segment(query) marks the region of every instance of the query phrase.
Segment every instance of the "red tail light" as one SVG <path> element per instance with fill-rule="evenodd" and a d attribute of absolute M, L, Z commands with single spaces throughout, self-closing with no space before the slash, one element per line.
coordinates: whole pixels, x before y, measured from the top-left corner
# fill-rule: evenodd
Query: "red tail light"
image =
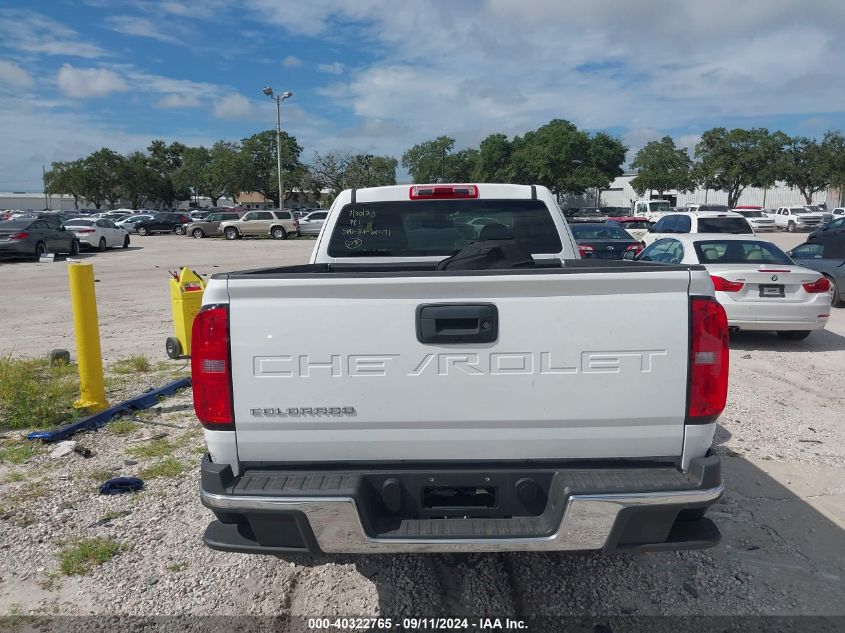
<path fill-rule="evenodd" d="M 830 292 L 830 282 L 827 277 L 822 277 L 815 282 L 802 284 L 805 291 L 810 294 L 819 293 Z"/>
<path fill-rule="evenodd" d="M 209 306 L 198 313 L 193 322 L 191 348 L 191 363 L 194 406 L 197 417 L 205 427 L 214 430 L 234 430 L 231 388 L 231 371 L 229 351 L 229 322 L 227 306 Z"/>
<path fill-rule="evenodd" d="M 579 255 L 583 258 L 589 256 L 594 252 L 594 248 L 592 246 L 579 244 L 577 248 L 578 248 Z"/>
<path fill-rule="evenodd" d="M 714 299 L 709 297 L 694 297 L 691 302 L 691 332 L 689 385 L 688 389 L 689 397 L 686 424 L 707 424 L 715 421 L 724 409 L 726 403 L 728 384 L 729 350 L 728 343 L 728 322 L 724 308 Z"/>
<path fill-rule="evenodd" d="M 430 185 L 414 186 L 410 187 L 410 200 L 423 199 L 444 199 L 467 198 L 478 198 L 479 194 L 478 187 L 474 185 L 440 185 L 436 186 Z"/>
<path fill-rule="evenodd" d="M 733 282 L 718 276 L 710 276 L 716 291 L 729 292 L 739 292 L 745 284 L 741 282 Z"/>
<path fill-rule="evenodd" d="M 76 229 L 72 229 L 77 233 L 82 234 L 91 234 L 95 232 L 95 229 L 89 228 L 80 228 Z"/>
<path fill-rule="evenodd" d="M 11 240 L 23 240 L 28 238 L 29 237 L 29 233 L 25 232 L 19 232 L 9 236 L 10 241 Z"/>
<path fill-rule="evenodd" d="M 631 244 L 626 247 L 625 250 L 627 252 L 632 251 L 636 254 L 643 250 L 642 244 L 640 243 L 634 243 L 636 244 Z"/>

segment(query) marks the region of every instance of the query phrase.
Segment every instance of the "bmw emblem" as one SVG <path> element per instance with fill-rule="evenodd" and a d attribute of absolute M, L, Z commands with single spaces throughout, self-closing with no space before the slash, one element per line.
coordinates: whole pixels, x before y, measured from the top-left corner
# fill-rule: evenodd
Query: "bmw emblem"
<path fill-rule="evenodd" d="M 606 247 L 608 251 L 609 250 L 615 250 L 615 247 L 611 245 L 610 245 Z"/>
<path fill-rule="evenodd" d="M 776 275 L 772 275 L 771 280 L 774 282 L 778 281 L 778 276 Z"/>

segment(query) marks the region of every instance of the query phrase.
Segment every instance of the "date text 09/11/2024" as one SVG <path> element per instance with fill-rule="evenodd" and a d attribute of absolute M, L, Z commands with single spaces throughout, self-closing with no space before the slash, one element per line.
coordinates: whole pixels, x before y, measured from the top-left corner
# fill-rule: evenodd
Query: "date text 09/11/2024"
<path fill-rule="evenodd" d="M 484 618 L 406 617 L 401 619 L 370 617 L 344 617 L 324 618 L 316 617 L 307 619 L 307 628 L 313 630 L 327 630 L 349 631 L 372 630 L 467 630 L 485 631 L 508 630 L 528 630 L 528 624 L 522 619 L 482 617 Z"/>

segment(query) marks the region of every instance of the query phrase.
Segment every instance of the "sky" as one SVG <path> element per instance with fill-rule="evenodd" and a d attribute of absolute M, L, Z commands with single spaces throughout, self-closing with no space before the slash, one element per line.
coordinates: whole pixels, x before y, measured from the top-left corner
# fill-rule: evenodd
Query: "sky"
<path fill-rule="evenodd" d="M 275 106 L 261 91 L 265 85 L 295 93 L 282 107 L 282 127 L 298 139 L 307 163 L 316 151 L 338 150 L 399 156 L 413 144 L 445 134 L 456 138 L 456 149 L 474 145 L 490 133 L 521 134 L 560 117 L 591 131 L 605 130 L 621 138 L 630 149 L 628 159 L 648 141 L 670 134 L 682 145 L 693 148 L 703 130 L 716 126 L 777 128 L 794 135 L 820 136 L 826 129 L 845 129 L 845 3 L 840 0 L 615 0 L 237 0 L 0 0 L 0 191 L 41 191 L 41 165 L 79 158 L 105 145 L 121 153 L 142 149 L 153 139 L 210 145 L 219 139 L 236 140 L 275 126 Z"/>

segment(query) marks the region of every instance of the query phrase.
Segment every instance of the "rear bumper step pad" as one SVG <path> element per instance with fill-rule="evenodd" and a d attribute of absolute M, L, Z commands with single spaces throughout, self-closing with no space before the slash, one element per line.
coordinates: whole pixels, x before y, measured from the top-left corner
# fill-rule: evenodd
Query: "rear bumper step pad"
<path fill-rule="evenodd" d="M 722 495 L 719 458 L 712 456 L 695 460 L 687 475 L 672 468 L 592 468 L 559 469 L 553 473 L 545 507 L 536 516 L 468 517 L 463 516 L 408 518 L 386 512 L 362 491 L 362 479 L 372 476 L 372 471 L 346 472 L 298 472 L 248 471 L 239 479 L 232 476 L 230 467 L 203 462 L 202 502 L 219 517 L 206 531 L 205 544 L 220 550 L 259 553 L 299 552 L 338 553 L 619 550 L 630 551 L 711 547 L 719 541 L 717 526 L 700 515 Z M 535 466 L 517 471 L 535 477 L 541 469 Z M 503 481 L 508 473 L 477 470 Z M 456 471 L 454 477 L 466 477 L 473 471 Z M 450 474 L 439 471 L 435 471 L 439 479 L 448 479 Z M 405 472 L 413 483 L 417 471 Z"/>

